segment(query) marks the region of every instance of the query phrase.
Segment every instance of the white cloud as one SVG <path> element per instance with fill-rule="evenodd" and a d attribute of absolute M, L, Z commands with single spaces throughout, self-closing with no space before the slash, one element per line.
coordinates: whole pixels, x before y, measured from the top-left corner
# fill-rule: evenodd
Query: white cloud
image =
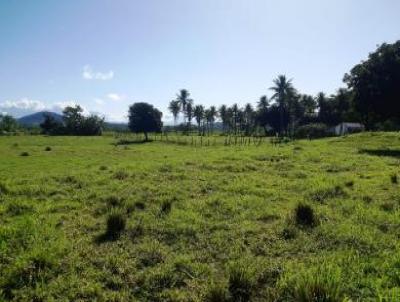
<path fill-rule="evenodd" d="M 115 93 L 109 93 L 108 95 L 107 93 L 107 98 L 109 98 L 111 100 L 116 101 L 120 101 L 125 99 L 126 97 L 123 95 Z"/>
<path fill-rule="evenodd" d="M 90 80 L 109 80 L 113 79 L 114 75 L 114 72 L 111 70 L 107 72 L 94 72 L 90 66 L 89 65 L 85 65 L 83 68 L 83 72 L 82 75 L 83 79 Z"/>
<path fill-rule="evenodd" d="M 5 102 L 0 103 L 0 108 L 9 109 L 18 109 L 25 110 L 40 111 L 45 109 L 46 108 L 45 104 L 41 101 L 35 100 L 31 100 L 27 98 L 22 98 L 22 99 L 15 101 L 6 100 Z"/>

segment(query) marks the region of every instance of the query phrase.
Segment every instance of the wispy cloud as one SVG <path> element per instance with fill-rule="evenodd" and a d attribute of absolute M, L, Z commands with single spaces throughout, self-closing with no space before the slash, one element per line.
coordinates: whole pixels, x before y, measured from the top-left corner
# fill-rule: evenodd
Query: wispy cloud
<path fill-rule="evenodd" d="M 125 99 L 126 97 L 125 95 L 114 93 L 109 93 L 108 95 L 107 93 L 107 98 L 114 101 L 121 101 Z"/>
<path fill-rule="evenodd" d="M 114 78 L 114 72 L 111 70 L 107 72 L 97 72 L 93 71 L 90 65 L 86 65 L 83 67 L 82 78 L 88 80 L 110 80 Z"/>
<path fill-rule="evenodd" d="M 26 110 L 39 111 L 43 110 L 47 107 L 45 105 L 42 101 L 27 99 L 29 98 L 22 98 L 22 99 L 14 101 L 9 100 L 3 101 L 5 102 L 0 103 L 0 107 L 4 110 L 11 109 L 17 109 Z"/>

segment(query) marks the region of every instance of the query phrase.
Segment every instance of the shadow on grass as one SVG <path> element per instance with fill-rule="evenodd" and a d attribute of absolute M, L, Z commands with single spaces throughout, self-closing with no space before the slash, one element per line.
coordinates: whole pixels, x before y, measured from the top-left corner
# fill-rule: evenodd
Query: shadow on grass
<path fill-rule="evenodd" d="M 143 144 L 152 142 L 154 140 L 130 140 L 122 139 L 113 144 L 116 146 L 123 145 L 128 145 Z"/>
<path fill-rule="evenodd" d="M 400 150 L 382 149 L 363 149 L 359 152 L 362 153 L 376 156 L 380 156 L 391 157 L 400 158 Z"/>

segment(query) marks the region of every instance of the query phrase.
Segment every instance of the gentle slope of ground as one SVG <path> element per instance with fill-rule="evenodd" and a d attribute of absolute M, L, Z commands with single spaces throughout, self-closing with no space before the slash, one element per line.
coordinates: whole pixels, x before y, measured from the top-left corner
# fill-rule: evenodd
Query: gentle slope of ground
<path fill-rule="evenodd" d="M 398 299 L 400 284 L 400 216 L 400 134 L 367 133 L 346 137 L 273 145 L 265 142 L 258 146 L 225 146 L 193 147 L 161 142 L 115 146 L 116 139 L 112 137 L 42 137 L 36 136 L 0 137 L 0 300 L 35 301 L 222 301 L 305 301 L 315 294 L 332 297 L 323 301 L 362 300 L 376 300 L 383 296 Z M 309 205 L 314 212 L 296 219 L 295 210 L 299 204 Z"/>

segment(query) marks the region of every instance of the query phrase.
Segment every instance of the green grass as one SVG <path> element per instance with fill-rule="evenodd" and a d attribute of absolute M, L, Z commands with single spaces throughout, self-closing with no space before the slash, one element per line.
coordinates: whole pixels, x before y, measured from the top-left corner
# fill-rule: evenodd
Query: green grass
<path fill-rule="evenodd" d="M 183 144 L 184 137 L 177 141 L 116 145 L 118 139 L 111 136 L 95 137 L 52 137 L 30 136 L 0 137 L 0 301 L 182 301 L 312 301 L 398 301 L 400 297 L 400 185 L 397 180 L 400 170 L 400 133 L 366 133 L 352 136 L 311 141 L 306 140 L 274 145 L 266 141 L 238 146 L 224 146 L 224 137 L 213 137 L 210 144 Z M 296 220 L 297 205 L 307 205 L 305 220 Z"/>

